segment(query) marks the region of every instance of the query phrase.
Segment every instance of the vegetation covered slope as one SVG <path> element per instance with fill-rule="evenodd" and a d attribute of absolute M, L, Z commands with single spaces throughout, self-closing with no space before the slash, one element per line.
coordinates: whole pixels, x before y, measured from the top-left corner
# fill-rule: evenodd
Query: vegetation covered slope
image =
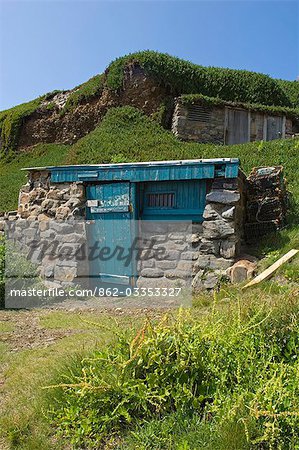
<path fill-rule="evenodd" d="M 299 307 L 296 289 L 285 288 L 284 293 L 263 292 L 260 288 L 242 295 L 236 292 L 223 290 L 214 296 L 215 302 L 204 312 L 200 310 L 183 311 L 164 317 L 158 325 L 146 322 L 136 335 L 121 334 L 116 328 L 117 342 L 107 348 L 99 347 L 84 358 L 71 364 L 55 379 L 49 397 L 55 429 L 75 448 L 110 448 L 128 450 L 138 449 L 183 450 L 207 449 L 212 450 L 262 450 L 294 450 L 298 448 L 299 432 L 299 381 L 298 377 Z"/>
<path fill-rule="evenodd" d="M 122 86 L 124 75 L 124 69 L 129 63 L 137 62 L 148 74 L 153 76 L 160 83 L 168 86 L 171 92 L 176 94 L 187 93 L 198 93 L 209 96 L 221 98 L 225 100 L 264 104 L 265 105 L 288 106 L 295 106 L 292 100 L 294 97 L 294 86 L 280 83 L 276 80 L 264 74 L 242 70 L 237 70 L 225 68 L 207 67 L 202 66 L 162 53 L 150 51 L 142 51 L 144 52 L 133 53 L 117 59 L 111 63 L 107 70 L 107 78 L 106 82 L 108 86 L 113 89 L 118 89 Z M 297 91 L 299 91 L 299 85 Z"/>
<path fill-rule="evenodd" d="M 17 146 L 21 127 L 25 119 L 41 108 L 42 104 L 45 100 L 49 101 L 48 105 L 45 109 L 52 110 L 55 104 L 51 101 L 53 97 L 62 91 L 57 90 L 28 102 L 18 105 L 13 108 L 0 112 L 0 134 L 1 146 L 0 157 L 11 153 Z M 62 115 L 75 108 L 82 102 L 91 100 L 94 97 L 101 94 L 104 85 L 103 82 L 103 74 L 91 78 L 86 82 L 76 87 L 69 95 L 64 106 L 60 112 L 61 116 Z"/>
<path fill-rule="evenodd" d="M 296 80 L 292 81 L 277 79 L 279 80 L 276 80 L 281 87 L 283 89 L 294 107 L 299 107 L 299 80 L 295 81 Z"/>
<path fill-rule="evenodd" d="M 87 101 L 96 96 L 96 95 L 100 95 L 103 89 L 104 85 L 104 74 L 100 74 L 94 76 L 84 83 L 75 88 L 68 98 L 64 107 L 61 113 L 64 113 L 74 108 L 83 101 Z"/>
<path fill-rule="evenodd" d="M 295 450 L 298 439 L 298 289 L 285 285 L 277 292 L 272 283 L 267 282 L 264 286 L 242 292 L 224 286 L 212 299 L 210 294 L 202 294 L 190 311 L 190 317 L 181 315 L 177 320 L 169 318 L 151 330 L 148 325 L 141 327 L 147 317 L 159 318 L 159 313 L 151 311 L 134 313 L 127 311 L 103 313 L 100 309 L 72 311 L 68 310 L 8 311 L 2 313 L 1 331 L 5 342 L 0 343 L 0 358 L 5 371 L 5 382 L 1 387 L 0 449 L 21 450 L 64 450 L 73 448 L 123 450 Z M 71 387 L 45 389 L 44 386 L 73 383 Z M 85 442 L 85 446 L 71 446 L 70 440 Z M 170 403 L 171 389 L 174 384 L 173 408 Z M 105 424 L 98 419 L 105 411 Z M 51 415 L 47 413 L 51 404 L 54 408 Z M 141 328 L 141 333 L 137 336 L 134 332 Z M 49 336 L 55 337 L 49 346 Z M 113 408 L 118 399 L 120 407 Z M 58 431 L 63 432 L 58 436 L 52 436 Z M 123 378 L 114 377 L 122 372 Z M 56 423 L 50 422 L 53 415 Z"/>
<path fill-rule="evenodd" d="M 241 70 L 236 70 L 225 68 L 205 67 L 162 53 L 150 51 L 143 51 L 124 56 L 113 61 L 107 68 L 104 74 L 96 75 L 84 83 L 70 91 L 66 103 L 60 112 L 63 115 L 72 111 L 80 104 L 91 101 L 96 97 L 100 98 L 104 89 L 119 92 L 124 88 L 124 81 L 128 67 L 135 64 L 140 66 L 148 76 L 154 79 L 157 83 L 167 87 L 170 95 L 174 96 L 184 94 L 199 94 L 227 101 L 276 107 L 296 109 L 292 112 L 299 117 L 299 82 L 283 80 L 277 80 L 263 74 Z M 50 100 L 47 109 L 51 110 L 51 98 L 60 91 L 55 91 L 5 111 L 0 112 L 0 129 L 2 153 L 6 153 L 17 148 L 20 131 L 24 120 L 38 110 L 44 100 Z"/>
<path fill-rule="evenodd" d="M 19 135 L 21 125 L 23 120 L 37 110 L 41 103 L 47 96 L 42 96 L 29 102 L 24 103 L 7 110 L 0 112 L 0 127 L 1 135 L 0 133 L 1 143 L 1 153 L 8 152 L 16 147 Z"/>

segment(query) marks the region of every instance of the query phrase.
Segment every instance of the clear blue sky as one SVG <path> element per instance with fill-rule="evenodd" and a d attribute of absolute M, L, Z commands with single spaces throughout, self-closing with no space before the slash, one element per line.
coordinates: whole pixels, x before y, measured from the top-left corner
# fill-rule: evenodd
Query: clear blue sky
<path fill-rule="evenodd" d="M 93 75 L 102 72 L 111 60 L 126 53 L 146 49 L 166 52 L 199 64 L 245 69 L 266 73 L 272 76 L 292 80 L 299 75 L 298 61 L 299 57 L 298 33 L 299 29 L 298 2 L 294 1 L 265 0 L 247 1 L 106 1 L 11 1 L 0 0 L 0 110 L 27 101 L 52 90 L 71 88 L 85 81 Z"/>

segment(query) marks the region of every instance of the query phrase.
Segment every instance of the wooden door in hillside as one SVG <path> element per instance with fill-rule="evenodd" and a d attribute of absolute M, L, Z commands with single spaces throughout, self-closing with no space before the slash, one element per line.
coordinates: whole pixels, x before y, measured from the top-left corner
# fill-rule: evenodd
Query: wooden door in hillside
<path fill-rule="evenodd" d="M 277 116 L 270 116 L 268 117 L 267 118 L 267 141 L 270 141 L 275 139 L 279 139 L 283 137 L 283 117 Z"/>
<path fill-rule="evenodd" d="M 226 134 L 226 138 L 225 143 L 229 145 L 235 144 L 244 143 L 249 141 L 249 123 L 248 112 L 243 110 L 227 109 L 227 119 Z"/>

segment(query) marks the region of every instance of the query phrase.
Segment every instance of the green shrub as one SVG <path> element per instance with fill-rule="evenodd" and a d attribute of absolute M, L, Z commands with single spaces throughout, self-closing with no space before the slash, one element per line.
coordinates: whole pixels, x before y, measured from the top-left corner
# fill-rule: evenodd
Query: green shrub
<path fill-rule="evenodd" d="M 173 414 L 188 417 L 191 425 L 194 418 L 202 424 L 197 434 L 208 436 L 211 443 L 211 435 L 219 436 L 227 424 L 238 424 L 233 432 L 241 433 L 241 437 L 226 436 L 232 445 L 233 440 L 246 441 L 250 448 L 294 449 L 299 439 L 299 383 L 298 378 L 299 304 L 292 291 L 288 296 L 277 296 L 277 302 L 268 295 L 255 299 L 254 294 L 246 300 L 238 295 L 236 303 L 230 303 L 226 309 L 215 306 L 209 315 L 196 317 L 196 312 L 180 311 L 177 316 L 166 316 L 157 326 L 147 322 L 133 339 L 119 334 L 118 343 L 104 350 L 97 351 L 85 359 L 62 380 L 62 385 L 54 387 L 56 400 L 51 411 L 56 427 L 76 447 L 88 447 L 113 436 L 122 436 L 130 430 L 138 437 L 138 428 L 157 420 L 167 420 Z M 154 446 L 153 442 L 159 438 L 156 433 L 145 448 L 180 448 L 177 442 L 171 447 L 166 443 Z M 215 441 L 214 448 L 221 448 Z"/>
<path fill-rule="evenodd" d="M 295 107 L 299 107 L 299 81 L 292 81 L 277 79 L 279 80 L 276 80 L 281 87 L 283 89 L 290 100 L 294 108 Z"/>

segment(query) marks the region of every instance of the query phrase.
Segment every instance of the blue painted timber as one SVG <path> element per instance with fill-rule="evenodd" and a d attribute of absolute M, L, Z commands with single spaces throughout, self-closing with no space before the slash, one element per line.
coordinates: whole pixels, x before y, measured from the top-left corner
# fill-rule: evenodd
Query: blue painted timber
<path fill-rule="evenodd" d="M 210 159 L 152 162 L 113 164 L 91 165 L 60 166 L 56 167 L 52 166 L 40 168 L 31 168 L 23 170 L 49 170 L 51 173 L 51 181 L 55 183 L 85 181 L 128 181 L 135 182 L 158 181 L 198 179 L 212 179 L 217 177 L 234 178 L 238 176 L 239 164 L 239 159 L 235 158 L 225 158 L 223 159 Z"/>
<path fill-rule="evenodd" d="M 177 181 L 147 182 L 142 184 L 141 195 L 141 202 L 140 215 L 142 219 L 151 220 L 192 220 L 197 222 L 201 222 L 203 213 L 205 207 L 206 187 L 206 180 L 181 180 Z M 156 204 L 151 204 L 151 198 Z"/>

